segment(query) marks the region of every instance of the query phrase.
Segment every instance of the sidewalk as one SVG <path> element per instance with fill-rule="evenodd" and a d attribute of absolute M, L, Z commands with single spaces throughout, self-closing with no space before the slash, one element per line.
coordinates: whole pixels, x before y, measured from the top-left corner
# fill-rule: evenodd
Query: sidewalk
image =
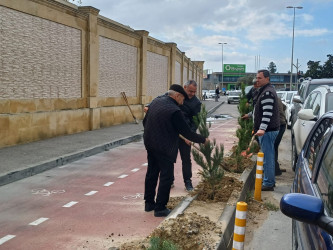
<path fill-rule="evenodd" d="M 140 140 L 143 135 L 143 127 L 141 122 L 138 124 L 123 124 L 91 131 L 57 137 L 25 144 L 0 149 L 0 186 L 34 175 L 53 168 L 59 166 L 102 152 L 109 149 L 135 141 Z M 202 101 L 206 107 L 210 115 L 212 113 L 224 103 L 211 100 Z"/>

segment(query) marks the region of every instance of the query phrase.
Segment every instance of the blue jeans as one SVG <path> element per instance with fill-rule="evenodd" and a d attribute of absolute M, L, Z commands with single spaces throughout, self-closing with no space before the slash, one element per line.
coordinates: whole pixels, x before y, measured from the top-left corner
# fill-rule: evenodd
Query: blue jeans
<path fill-rule="evenodd" d="M 263 185 L 269 187 L 273 187 L 275 184 L 275 151 L 274 146 L 275 140 L 279 132 L 280 131 L 268 131 L 270 132 L 265 132 L 265 134 L 264 135 L 259 137 L 259 139 L 261 150 L 264 154 L 264 164 L 263 166 L 264 170 L 264 174 Z"/>

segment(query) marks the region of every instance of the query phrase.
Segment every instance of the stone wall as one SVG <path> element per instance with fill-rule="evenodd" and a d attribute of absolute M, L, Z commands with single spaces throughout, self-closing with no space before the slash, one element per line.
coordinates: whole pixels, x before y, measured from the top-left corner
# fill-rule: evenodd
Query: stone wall
<path fill-rule="evenodd" d="M 165 92 L 172 83 L 182 84 L 189 79 L 195 79 L 199 84 L 199 90 L 201 90 L 203 66 L 203 62 L 193 62 L 180 51 L 175 43 L 165 43 L 149 36 L 149 31 L 135 30 L 100 15 L 98 9 L 91 7 L 79 7 L 61 0 L 1 0 L 0 7 L 0 148 L 62 135 L 81 132 L 134 121 L 120 93 L 125 92 L 135 116 L 139 119 L 143 118 L 143 107 L 155 97 Z"/>

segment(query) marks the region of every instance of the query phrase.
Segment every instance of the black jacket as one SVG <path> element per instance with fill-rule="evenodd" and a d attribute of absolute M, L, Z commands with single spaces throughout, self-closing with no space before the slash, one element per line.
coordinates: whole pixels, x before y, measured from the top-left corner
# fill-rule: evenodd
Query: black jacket
<path fill-rule="evenodd" d="M 173 162 L 176 162 L 178 148 L 179 134 L 182 134 L 186 138 L 194 142 L 201 143 L 205 142 L 205 138 L 202 136 L 192 131 L 186 122 L 184 116 L 175 100 L 168 96 L 160 96 L 162 97 L 155 98 L 149 106 L 149 109 L 143 121 L 144 129 L 144 143 L 147 150 L 150 151 L 156 152 L 165 156 Z"/>

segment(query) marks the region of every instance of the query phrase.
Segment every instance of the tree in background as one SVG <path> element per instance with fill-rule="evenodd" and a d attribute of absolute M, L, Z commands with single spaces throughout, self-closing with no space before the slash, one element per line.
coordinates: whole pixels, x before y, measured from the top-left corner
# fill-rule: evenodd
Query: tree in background
<path fill-rule="evenodd" d="M 314 79 L 316 79 L 321 78 L 322 72 L 322 66 L 320 65 L 320 61 L 311 61 L 311 60 L 307 63 L 308 69 L 305 74 L 304 77 L 310 77 Z"/>
<path fill-rule="evenodd" d="M 322 78 L 333 78 L 333 55 L 329 54 L 328 56 L 327 54 L 328 59 L 325 63 L 322 68 Z"/>
<path fill-rule="evenodd" d="M 311 60 L 307 63 L 308 69 L 305 74 L 304 77 L 310 77 L 314 79 L 327 78 L 333 78 L 333 55 L 329 54 L 327 55 L 328 59 L 323 65 L 320 65 L 320 61 L 311 61 Z"/>
<path fill-rule="evenodd" d="M 277 68 L 275 63 L 274 62 L 270 62 L 268 67 L 267 68 L 270 73 L 276 73 L 277 72 Z"/>

